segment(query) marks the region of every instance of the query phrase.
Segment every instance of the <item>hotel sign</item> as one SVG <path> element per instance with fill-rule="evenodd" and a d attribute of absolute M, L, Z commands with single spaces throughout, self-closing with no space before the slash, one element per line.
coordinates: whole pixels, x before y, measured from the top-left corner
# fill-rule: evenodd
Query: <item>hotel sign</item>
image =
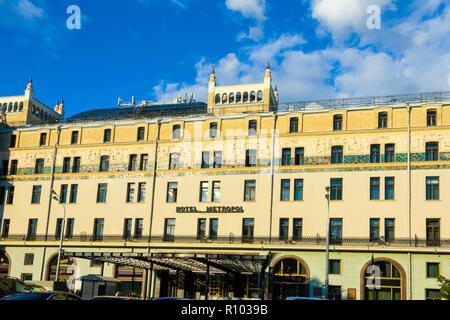
<path fill-rule="evenodd" d="M 206 210 L 202 211 L 197 209 L 197 207 L 193 206 L 188 206 L 186 207 L 176 207 L 176 212 L 179 213 L 243 213 L 244 211 L 243 207 L 239 206 L 212 206 L 206 207 Z"/>

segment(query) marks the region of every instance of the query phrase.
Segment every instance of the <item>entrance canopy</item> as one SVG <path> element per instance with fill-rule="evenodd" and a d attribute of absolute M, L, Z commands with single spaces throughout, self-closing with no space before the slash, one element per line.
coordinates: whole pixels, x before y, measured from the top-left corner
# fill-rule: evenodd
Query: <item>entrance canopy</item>
<path fill-rule="evenodd" d="M 244 253 L 240 254 L 232 253 L 166 253 L 162 252 L 154 253 L 120 252 L 64 252 L 64 257 L 70 257 L 87 259 L 102 262 L 112 263 L 127 266 L 147 269 L 185 271 L 196 273 L 215 273 L 219 274 L 230 273 L 250 274 L 263 272 L 269 264 L 272 255 L 267 253 Z"/>

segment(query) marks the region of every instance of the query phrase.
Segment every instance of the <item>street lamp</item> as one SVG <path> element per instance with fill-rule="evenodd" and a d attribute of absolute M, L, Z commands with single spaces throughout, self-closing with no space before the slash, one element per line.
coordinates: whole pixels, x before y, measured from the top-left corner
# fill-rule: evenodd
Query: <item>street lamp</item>
<path fill-rule="evenodd" d="M 325 188 L 326 192 L 325 197 L 327 200 L 328 214 L 327 218 L 326 243 L 326 256 L 325 277 L 325 299 L 328 299 L 329 293 L 329 233 L 330 227 L 329 229 L 329 224 L 330 218 L 329 220 L 330 204 L 330 188 L 331 187 L 327 186 Z"/>
<path fill-rule="evenodd" d="M 53 199 L 60 202 L 63 206 L 64 210 L 64 216 L 60 232 L 60 242 L 59 247 L 57 264 L 56 275 L 56 282 L 59 282 L 60 263 L 62 251 L 63 239 L 63 234 L 65 225 L 66 215 L 66 208 L 65 203 L 60 201 L 60 198 L 53 189 L 51 192 L 53 195 Z"/>

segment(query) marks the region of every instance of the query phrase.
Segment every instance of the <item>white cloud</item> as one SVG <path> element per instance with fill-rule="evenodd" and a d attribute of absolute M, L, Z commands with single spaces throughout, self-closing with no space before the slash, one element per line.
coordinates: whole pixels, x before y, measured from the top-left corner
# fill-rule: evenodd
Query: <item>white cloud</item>
<path fill-rule="evenodd" d="M 20 0 L 17 5 L 16 8 L 16 12 L 24 17 L 28 19 L 37 18 L 42 18 L 44 14 L 44 10 L 34 5 L 31 1 L 27 0 Z"/>
<path fill-rule="evenodd" d="M 248 18 L 252 18 L 257 20 L 262 21 L 266 20 L 265 13 L 265 0 L 226 0 L 225 6 L 229 9 L 241 13 L 244 17 Z"/>

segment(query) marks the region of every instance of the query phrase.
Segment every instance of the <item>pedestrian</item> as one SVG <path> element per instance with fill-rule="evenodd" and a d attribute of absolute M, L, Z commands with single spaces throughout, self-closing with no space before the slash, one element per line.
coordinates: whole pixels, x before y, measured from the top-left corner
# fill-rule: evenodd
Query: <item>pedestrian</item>
<path fill-rule="evenodd" d="M 117 290 L 115 294 L 115 296 L 120 296 L 120 290 Z"/>

